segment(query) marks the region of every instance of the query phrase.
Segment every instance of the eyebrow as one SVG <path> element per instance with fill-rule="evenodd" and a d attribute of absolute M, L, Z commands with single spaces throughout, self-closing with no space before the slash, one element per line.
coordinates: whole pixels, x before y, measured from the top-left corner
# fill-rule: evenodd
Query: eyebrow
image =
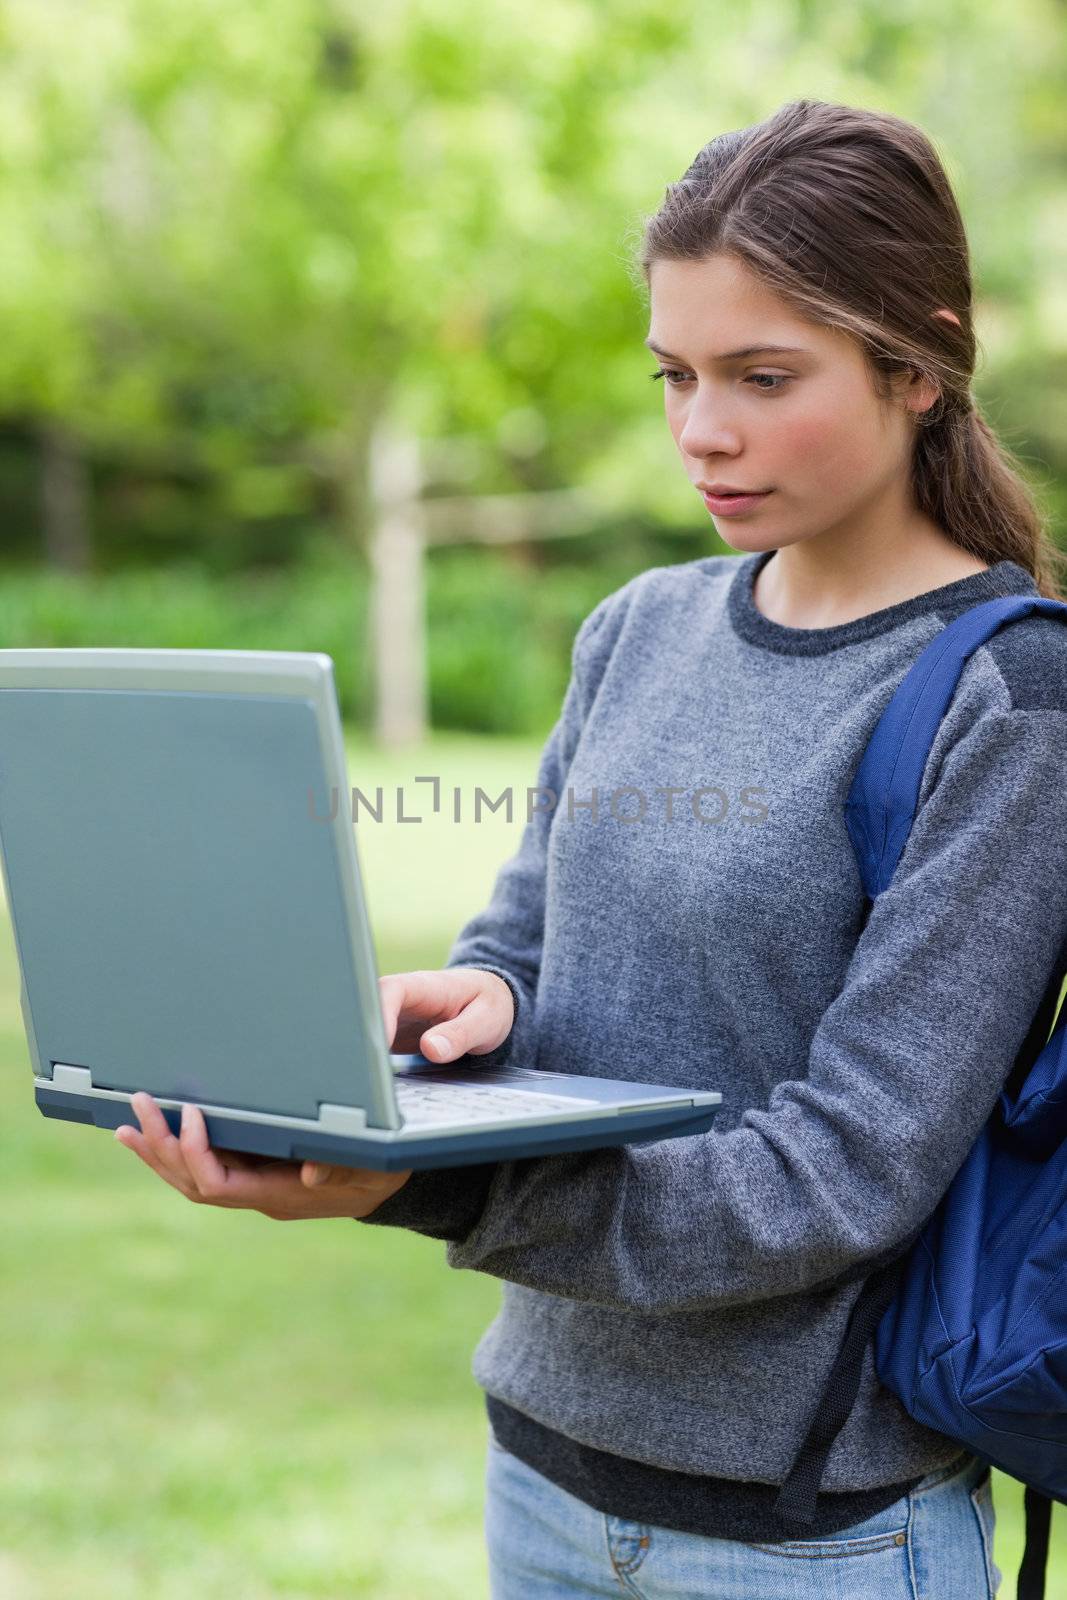
<path fill-rule="evenodd" d="M 810 349 L 781 345 L 750 345 L 726 352 L 712 358 L 713 361 L 724 362 L 754 355 L 777 353 L 802 354 L 813 354 Z M 660 347 L 649 337 L 644 340 L 644 344 L 658 355 L 666 359 L 677 360 L 683 359 Z"/>

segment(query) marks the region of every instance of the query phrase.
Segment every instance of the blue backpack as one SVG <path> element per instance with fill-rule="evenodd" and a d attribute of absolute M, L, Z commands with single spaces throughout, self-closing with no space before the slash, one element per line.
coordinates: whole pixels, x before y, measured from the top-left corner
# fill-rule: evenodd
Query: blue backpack
<path fill-rule="evenodd" d="M 1067 1504 L 1067 1003 L 1051 1029 L 1065 973 L 1057 967 L 993 1113 L 932 1217 L 865 1281 L 812 1421 L 774 1507 L 789 1528 L 810 1528 L 826 1458 L 855 1401 L 865 1346 L 873 1335 L 877 1374 L 910 1415 L 1025 1484 L 1026 1546 L 1018 1581 L 1017 1600 L 1043 1600 L 1053 1502 Z M 846 825 L 856 854 L 869 904 L 889 883 L 912 826 L 926 760 L 967 658 L 1004 625 L 1034 612 L 1067 620 L 1067 604 L 1046 597 L 1014 595 L 983 602 L 951 621 L 924 649 L 891 698 L 859 763 L 846 805 Z"/>

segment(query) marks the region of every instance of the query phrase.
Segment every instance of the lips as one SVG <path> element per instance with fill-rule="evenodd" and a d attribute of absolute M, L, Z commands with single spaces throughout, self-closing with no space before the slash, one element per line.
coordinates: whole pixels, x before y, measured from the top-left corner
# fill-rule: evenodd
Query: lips
<path fill-rule="evenodd" d="M 773 490 L 756 492 L 735 492 L 731 493 L 702 491 L 704 502 L 708 510 L 717 515 L 735 514 L 750 510 L 760 505 Z"/>

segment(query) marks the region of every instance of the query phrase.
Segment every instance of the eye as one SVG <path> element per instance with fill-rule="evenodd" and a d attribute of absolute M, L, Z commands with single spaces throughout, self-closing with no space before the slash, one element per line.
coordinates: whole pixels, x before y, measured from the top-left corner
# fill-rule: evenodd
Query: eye
<path fill-rule="evenodd" d="M 757 382 L 753 385 L 761 391 L 768 394 L 778 393 L 792 379 L 787 375 L 764 373 L 752 373 L 744 381 L 764 380 L 767 386 Z M 667 369 L 661 367 L 650 375 L 653 381 L 664 377 L 671 387 L 678 387 L 682 383 L 689 381 L 688 376 L 677 369 Z"/>

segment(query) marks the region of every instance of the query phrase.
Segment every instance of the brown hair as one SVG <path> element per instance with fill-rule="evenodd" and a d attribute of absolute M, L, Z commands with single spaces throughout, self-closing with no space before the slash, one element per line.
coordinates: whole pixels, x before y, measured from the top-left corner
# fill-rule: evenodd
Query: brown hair
<path fill-rule="evenodd" d="M 668 186 L 662 206 L 645 221 L 636 260 L 647 291 L 654 260 L 701 260 L 717 253 L 730 253 L 804 317 L 845 331 L 861 342 L 878 398 L 890 402 L 889 377 L 911 369 L 933 380 L 940 396 L 925 413 L 919 413 L 911 476 L 915 504 L 962 548 L 989 564 L 1010 558 L 1032 574 L 1042 594 L 1060 600 L 1064 556 L 1046 532 L 1046 518 L 1023 477 L 1020 461 L 996 438 L 969 389 L 976 357 L 969 252 L 963 222 L 948 178 L 929 138 L 915 125 L 886 113 L 810 99 L 788 102 L 761 123 L 718 135 L 702 148 L 680 180 Z"/>

